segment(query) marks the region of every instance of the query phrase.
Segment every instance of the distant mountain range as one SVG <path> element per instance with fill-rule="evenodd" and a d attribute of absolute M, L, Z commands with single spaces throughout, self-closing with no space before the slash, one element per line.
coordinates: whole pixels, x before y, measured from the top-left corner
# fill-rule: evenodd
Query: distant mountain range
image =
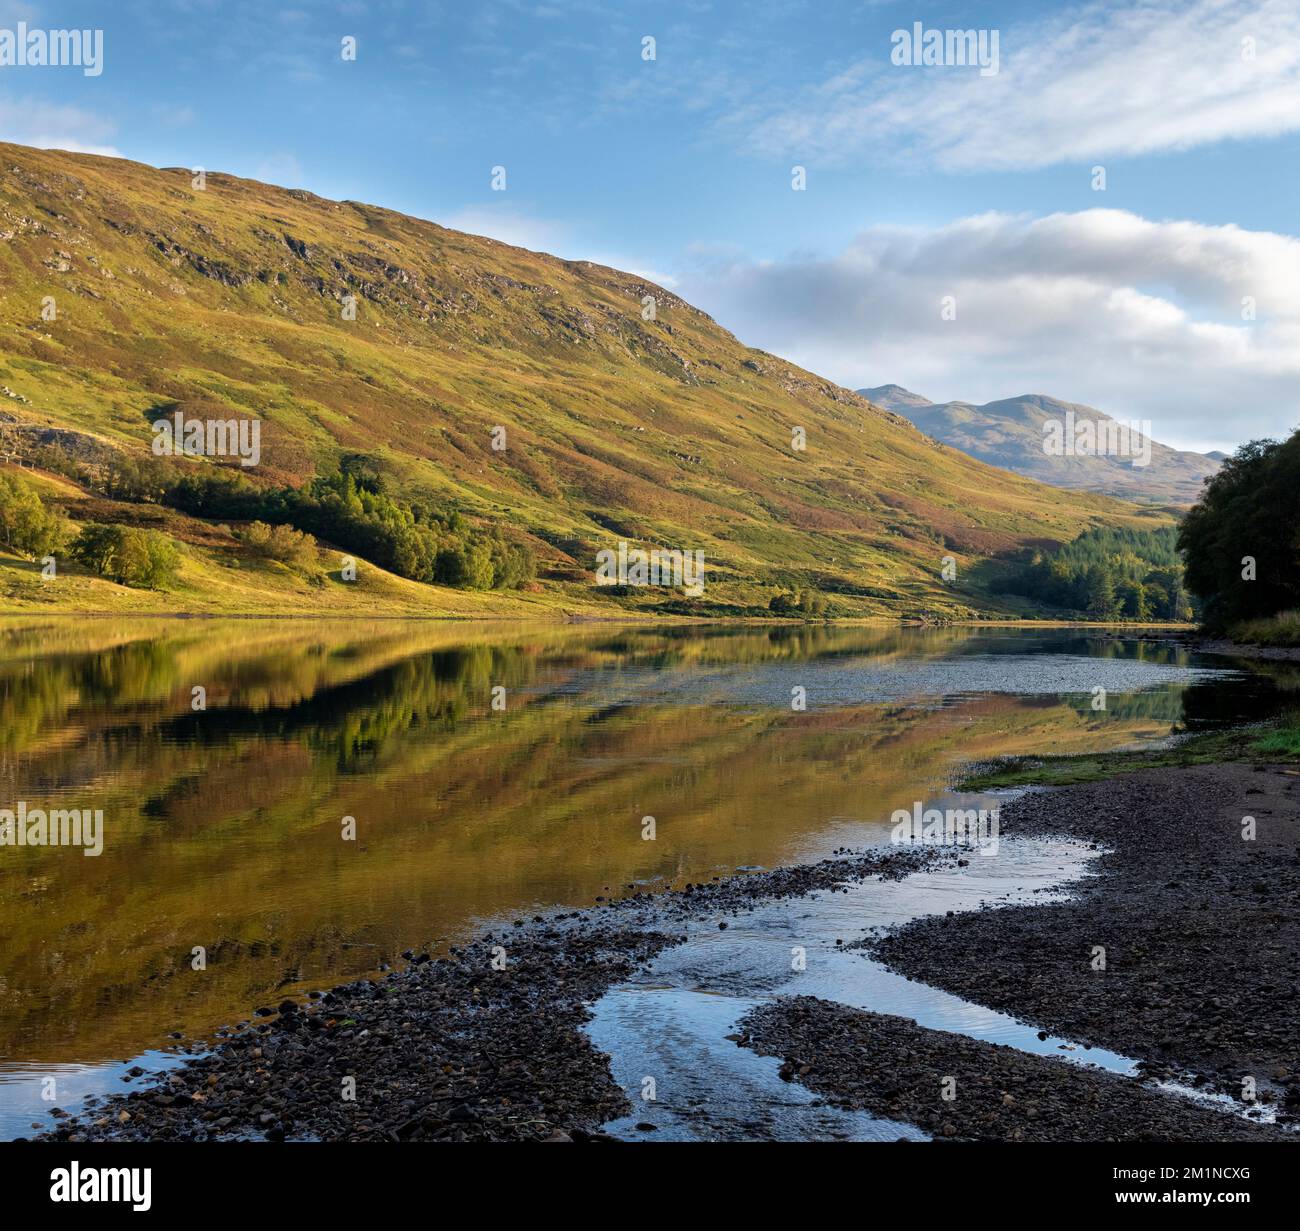
<path fill-rule="evenodd" d="M 978 405 L 958 400 L 937 404 L 896 384 L 857 390 L 872 403 L 907 417 L 925 434 L 982 461 L 1058 487 L 1095 492 L 1137 501 L 1189 504 L 1198 499 L 1204 479 L 1217 471 L 1226 454 L 1182 451 L 1151 440 L 1147 465 L 1133 465 L 1134 454 L 1146 455 L 1146 442 L 1130 436 L 1127 424 L 1094 408 L 1042 395 L 1024 395 Z M 1088 435 L 1120 440 L 1122 456 L 1085 447 Z M 1044 442 L 1067 441 L 1067 448 L 1049 451 Z"/>

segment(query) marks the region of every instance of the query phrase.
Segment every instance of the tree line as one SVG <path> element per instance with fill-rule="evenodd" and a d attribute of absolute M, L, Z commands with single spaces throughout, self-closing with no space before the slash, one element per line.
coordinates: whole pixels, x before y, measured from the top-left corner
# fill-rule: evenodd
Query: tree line
<path fill-rule="evenodd" d="M 1182 522 L 1178 542 L 1185 555 L 1187 584 L 1204 602 L 1203 622 L 1208 631 L 1221 632 L 1244 620 L 1265 618 L 1300 608 L 1300 571 L 1297 567 L 1300 544 L 1300 435 L 1299 431 L 1284 441 L 1261 439 L 1241 445 L 1206 484 L 1201 497 Z"/>
<path fill-rule="evenodd" d="M 377 462 L 361 454 L 346 454 L 334 469 L 299 487 L 259 485 L 231 468 L 122 455 L 100 471 L 88 472 L 65 465 L 59 468 L 111 499 L 127 503 L 164 505 L 205 520 L 245 523 L 233 532 L 256 555 L 303 567 L 313 563 L 318 538 L 407 579 L 461 589 L 519 589 L 536 578 L 537 556 L 527 544 L 510 539 L 500 528 L 475 526 L 456 509 L 404 498 L 391 489 Z M 0 474 L 0 541 L 6 548 L 37 558 L 64 550 L 102 575 L 129 584 L 157 588 L 174 578 L 180 554 L 171 538 L 153 530 L 95 523 L 75 535 L 65 517 L 44 504 L 34 487 L 16 475 Z"/>
<path fill-rule="evenodd" d="M 1002 586 L 1006 592 L 1031 598 L 1060 609 L 1075 612 L 1097 620 L 1155 620 L 1184 621 L 1194 618 L 1195 609 L 1184 578 L 1184 566 L 1178 550 L 1178 529 L 1172 526 L 1153 530 L 1118 528 L 1094 528 L 1054 551 L 1032 550 Z"/>
<path fill-rule="evenodd" d="M 55 509 L 47 507 L 31 484 L 15 474 L 0 474 L 0 542 L 7 550 L 39 560 L 65 554 L 100 575 L 120 583 L 145 588 L 162 588 L 176 579 L 180 560 L 180 551 L 169 536 L 150 529 L 98 523 L 84 525 L 78 533 L 70 522 Z"/>
<path fill-rule="evenodd" d="M 536 577 L 536 555 L 526 544 L 510 540 L 499 528 L 481 528 L 469 522 L 457 510 L 420 500 L 409 500 L 394 492 L 375 459 L 356 453 L 341 456 L 337 468 L 315 478 L 301 488 L 259 485 L 231 468 L 149 460 L 125 456 L 111 464 L 103 481 L 105 494 L 117 500 L 160 503 L 202 519 L 254 523 L 237 534 L 258 554 L 290 563 L 303 563 L 319 538 L 396 574 L 415 581 L 464 589 L 518 589 Z"/>

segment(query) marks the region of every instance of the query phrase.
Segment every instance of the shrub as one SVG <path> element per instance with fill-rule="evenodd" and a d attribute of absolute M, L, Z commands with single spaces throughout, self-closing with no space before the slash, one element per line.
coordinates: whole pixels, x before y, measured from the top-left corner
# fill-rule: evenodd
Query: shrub
<path fill-rule="evenodd" d="M 235 537 L 246 544 L 255 555 L 290 564 L 307 564 L 315 559 L 315 540 L 311 535 L 295 530 L 287 524 L 271 525 L 261 521 L 254 521 L 248 525 L 235 531 Z"/>
<path fill-rule="evenodd" d="M 820 617 L 826 612 L 827 601 L 823 595 L 810 589 L 804 589 L 795 594 L 779 593 L 769 601 L 769 610 L 775 615 L 810 618 Z"/>

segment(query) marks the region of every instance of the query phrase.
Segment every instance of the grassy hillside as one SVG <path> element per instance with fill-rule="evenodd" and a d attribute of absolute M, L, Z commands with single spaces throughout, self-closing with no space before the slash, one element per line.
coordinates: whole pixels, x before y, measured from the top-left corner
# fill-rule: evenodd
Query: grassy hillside
<path fill-rule="evenodd" d="M 762 611 L 776 592 L 806 587 L 824 592 L 835 615 L 965 614 L 973 610 L 1017 611 L 1016 600 L 990 600 L 991 556 L 1022 545 L 1066 541 L 1094 524 L 1163 525 L 1166 516 L 1091 494 L 1058 491 L 983 465 L 920 434 L 904 418 L 737 340 L 688 303 L 628 273 L 529 252 L 377 208 L 210 173 L 200 192 L 187 171 L 0 144 L 0 454 L 74 455 L 93 468 L 120 450 L 147 459 L 153 421 L 165 414 L 261 420 L 261 464 L 244 473 L 260 483 L 300 485 L 351 451 L 377 458 L 392 489 L 500 527 L 540 557 L 539 581 L 529 594 L 466 593 L 379 577 L 369 592 L 320 585 L 303 600 L 409 610 L 577 610 L 741 614 Z M 301 579 L 234 573 L 221 529 L 190 521 L 176 526 L 188 541 L 182 591 L 142 598 L 108 582 L 34 590 L 22 566 L 0 564 L 0 607 L 43 603 L 88 610 L 156 603 L 158 610 L 279 610 Z M 704 551 L 708 586 L 699 600 L 666 589 L 594 589 L 594 553 L 619 541 Z M 73 518 L 117 516 L 79 491 L 61 493 Z M 946 555 L 957 559 L 957 581 L 946 585 L 939 573 Z M 505 451 L 493 450 L 493 428 L 505 427 Z M 655 320 L 643 319 L 643 297 L 655 297 Z M 355 320 L 344 319 L 345 296 L 356 297 Z M 806 433 L 806 450 L 791 447 L 795 427 Z M 325 546 L 320 569 L 338 559 Z"/>
<path fill-rule="evenodd" d="M 497 593 L 428 586 L 399 577 L 367 562 L 358 567 L 355 580 L 343 581 L 339 552 L 318 546 L 310 559 L 296 566 L 257 557 L 224 526 L 201 521 L 171 509 L 95 499 L 58 476 L 24 471 L 24 475 L 48 500 L 61 506 L 79 524 L 100 520 L 163 531 L 183 546 L 179 573 L 175 583 L 159 591 L 116 584 L 70 561 L 60 562 L 54 580 L 43 578 L 40 563 L 0 551 L 0 609 L 9 612 L 54 613 L 67 610 L 126 615 L 189 613 L 348 616 L 379 613 L 402 616 L 537 618 L 599 612 L 597 606 L 558 592 Z"/>

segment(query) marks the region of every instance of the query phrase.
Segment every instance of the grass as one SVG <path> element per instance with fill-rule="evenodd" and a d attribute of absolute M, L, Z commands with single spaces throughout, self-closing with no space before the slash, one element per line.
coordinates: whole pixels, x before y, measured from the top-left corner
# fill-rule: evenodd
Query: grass
<path fill-rule="evenodd" d="M 1166 748 L 1046 757 L 1012 757 L 974 768 L 960 779 L 960 788 L 973 791 L 1029 786 L 1060 786 L 1091 782 L 1141 770 L 1266 759 L 1273 761 L 1300 760 L 1300 710 L 1259 725 L 1186 736 Z"/>
<path fill-rule="evenodd" d="M 594 553 L 620 538 L 705 552 L 709 583 L 692 616 L 762 611 L 776 589 L 812 588 L 829 596 L 835 617 L 1041 615 L 1040 607 L 996 594 L 982 562 L 1027 545 L 1064 543 L 1092 526 L 1166 526 L 1168 514 L 1093 494 L 1052 488 L 985 465 L 923 436 L 908 421 L 781 359 L 747 347 L 690 304 L 632 274 L 527 251 L 356 202 L 337 202 L 216 173 L 194 192 L 189 171 L 1 144 L 0 204 L 10 236 L 0 243 L 0 384 L 12 391 L 0 435 L 12 443 L 24 429 L 56 429 L 65 450 L 148 452 L 151 418 L 174 403 L 192 418 L 254 416 L 263 423 L 260 479 L 299 484 L 348 450 L 378 457 L 395 487 L 410 498 L 457 504 L 469 518 L 502 525 L 535 548 L 541 560 L 542 597 L 427 595 L 430 607 L 512 614 L 520 604 L 653 616 L 682 596 L 660 590 L 614 597 L 591 594 Z M 222 573 L 208 544 L 197 542 L 187 590 L 172 596 L 171 609 L 228 610 L 241 598 L 269 611 L 289 587 L 267 580 L 204 591 Z M 102 599 L 71 588 L 40 601 L 9 569 L 0 608 Z M 419 600 L 388 582 L 370 593 L 377 610 L 406 610 Z M 341 319 L 344 294 L 357 297 L 356 320 Z M 940 578 L 946 556 L 957 561 L 956 583 Z M 507 428 L 506 451 L 491 448 L 495 426 Z M 656 320 L 642 319 L 642 298 L 656 297 Z M 807 449 L 792 450 L 792 427 L 806 430 Z M 111 602 L 137 606 L 154 600 L 113 595 Z M 56 320 L 40 317 L 47 296 L 57 305 Z"/>
<path fill-rule="evenodd" d="M 1229 639 L 1239 644 L 1272 647 L 1300 647 L 1300 611 L 1293 610 L 1279 613 L 1274 616 L 1246 621 L 1232 627 L 1229 631 Z"/>
<path fill-rule="evenodd" d="M 1300 716 L 1295 716 L 1281 722 L 1273 729 L 1250 742 L 1250 751 L 1255 755 L 1281 759 L 1300 759 Z"/>

